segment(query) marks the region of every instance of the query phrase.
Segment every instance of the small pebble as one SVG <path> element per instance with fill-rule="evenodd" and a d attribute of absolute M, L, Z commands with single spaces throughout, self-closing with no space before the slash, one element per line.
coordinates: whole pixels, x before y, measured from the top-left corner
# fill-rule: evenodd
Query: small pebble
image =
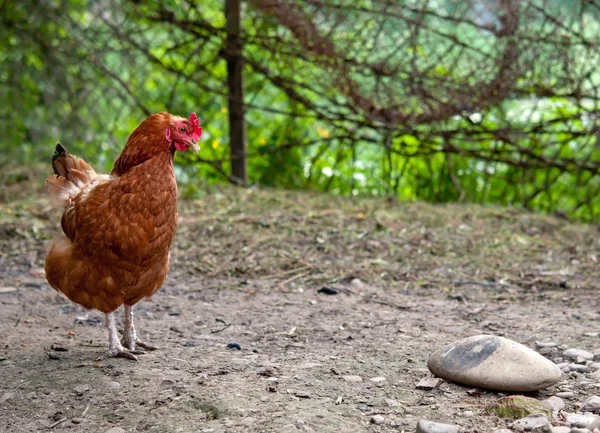
<path fill-rule="evenodd" d="M 566 350 L 563 352 L 563 357 L 568 359 L 575 360 L 579 357 L 586 359 L 591 360 L 594 358 L 594 354 L 590 352 L 580 349 L 575 348 L 571 348 Z"/>
<path fill-rule="evenodd" d="M 550 424 L 546 424 L 546 425 L 537 426 L 530 430 L 533 433 L 551 433 L 552 431 L 552 427 Z"/>
<path fill-rule="evenodd" d="M 393 399 L 386 398 L 385 401 L 385 405 L 391 407 L 395 407 L 399 405 L 398 401 Z"/>
<path fill-rule="evenodd" d="M 0 294 L 10 293 L 18 291 L 16 287 L 8 286 L 10 287 L 0 287 Z"/>
<path fill-rule="evenodd" d="M 584 373 L 588 372 L 589 369 L 588 366 L 574 363 L 568 365 L 570 371 L 574 371 L 580 373 Z"/>
<path fill-rule="evenodd" d="M 379 425 L 383 424 L 385 422 L 385 418 L 381 415 L 374 415 L 371 419 L 370 421 L 372 424 Z"/>
<path fill-rule="evenodd" d="M 598 396 L 591 396 L 589 397 L 583 401 L 578 411 L 581 412 L 586 412 L 599 413 L 600 411 L 600 397 Z"/>
<path fill-rule="evenodd" d="M 386 379 L 385 377 L 372 377 L 374 378 L 370 378 L 370 381 L 377 383 L 383 382 L 387 380 Z"/>
<path fill-rule="evenodd" d="M 114 427 L 110 429 L 105 431 L 105 433 L 127 433 L 126 430 L 120 427 Z"/>
<path fill-rule="evenodd" d="M 343 380 L 347 381 L 348 382 L 362 382 L 363 380 L 361 376 L 355 375 L 345 375 L 347 376 L 342 376 Z"/>
<path fill-rule="evenodd" d="M 364 282 L 357 278 L 355 278 L 350 281 L 350 285 L 353 290 L 363 290 L 366 286 L 366 284 Z"/>
<path fill-rule="evenodd" d="M 52 360 L 60 360 L 61 358 L 60 356 L 54 353 L 48 353 L 48 358 Z"/>
<path fill-rule="evenodd" d="M 89 391 L 89 386 L 84 384 L 82 384 L 74 387 L 74 392 L 78 395 L 80 396 Z"/>
<path fill-rule="evenodd" d="M 240 350 L 242 349 L 240 344 L 236 342 L 232 342 L 227 345 L 227 349 L 235 349 Z"/>
<path fill-rule="evenodd" d="M 15 394 L 10 392 L 5 392 L 0 398 L 0 403 L 4 403 L 8 401 L 13 399 L 15 396 Z"/>
<path fill-rule="evenodd" d="M 593 414 L 583 414 L 565 413 L 565 417 L 564 421 L 568 423 L 573 427 L 586 427 L 597 419 Z"/>
<path fill-rule="evenodd" d="M 52 344 L 51 346 L 51 350 L 57 351 L 60 352 L 64 352 L 68 351 L 68 349 L 62 346 L 56 344 Z"/>
<path fill-rule="evenodd" d="M 566 405 L 563 399 L 557 396 L 552 396 L 543 401 L 545 402 L 552 408 L 553 412 L 557 412 L 564 409 Z"/>
<path fill-rule="evenodd" d="M 420 420 L 417 425 L 416 433 L 459 433 L 459 426 L 457 425 L 445 424 L 433 422 L 425 420 Z"/>
<path fill-rule="evenodd" d="M 493 433 L 514 433 L 510 430 L 506 429 L 501 429 L 497 430 L 494 430 Z"/>
<path fill-rule="evenodd" d="M 337 289 L 325 286 L 325 287 L 320 288 L 317 292 L 322 294 L 331 295 L 336 295 L 340 292 Z"/>
<path fill-rule="evenodd" d="M 558 343 L 550 341 L 551 342 L 536 342 L 535 345 L 538 348 L 552 348 L 558 346 Z"/>
<path fill-rule="evenodd" d="M 517 420 L 510 424 L 509 427 L 518 431 L 524 430 L 529 431 L 537 427 L 545 426 L 550 424 L 549 420 L 545 416 L 538 414 L 533 414 L 526 417 Z"/>
<path fill-rule="evenodd" d="M 472 418 L 474 416 L 474 412 L 472 411 L 467 410 L 467 411 L 462 412 L 462 416 L 465 418 Z"/>
<path fill-rule="evenodd" d="M 565 392 L 560 392 L 555 394 L 555 396 L 564 399 L 571 399 L 575 397 L 575 396 L 574 392 L 567 391 Z"/>
<path fill-rule="evenodd" d="M 120 383 L 115 381 L 112 381 L 107 384 L 107 387 L 113 389 L 117 389 L 121 387 Z"/>
<path fill-rule="evenodd" d="M 443 384 L 443 379 L 440 378 L 424 377 L 417 383 L 416 388 L 418 389 L 431 390 L 437 388 L 442 382 Z"/>
<path fill-rule="evenodd" d="M 586 428 L 574 428 L 570 430 L 570 433 L 591 433 L 591 430 L 590 430 Z"/>
<path fill-rule="evenodd" d="M 571 432 L 571 428 L 566 426 L 553 426 L 550 431 L 552 432 L 550 433 L 569 433 Z"/>
<path fill-rule="evenodd" d="M 299 398 L 307 399 L 311 398 L 311 394 L 309 392 L 303 391 L 296 391 L 292 393 L 294 394 L 293 395 Z"/>

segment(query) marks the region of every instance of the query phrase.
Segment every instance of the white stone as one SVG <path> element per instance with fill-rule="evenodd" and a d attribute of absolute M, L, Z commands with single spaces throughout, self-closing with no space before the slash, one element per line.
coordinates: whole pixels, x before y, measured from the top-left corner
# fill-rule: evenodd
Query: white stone
<path fill-rule="evenodd" d="M 569 423 L 573 427 L 586 427 L 595 421 L 598 418 L 592 414 L 583 414 L 565 413 L 565 422 Z"/>
<path fill-rule="evenodd" d="M 459 427 L 456 425 L 445 424 L 433 422 L 425 420 L 420 420 L 417 425 L 416 433 L 459 433 Z"/>
<path fill-rule="evenodd" d="M 551 361 L 525 346 L 506 338 L 489 335 L 476 335 L 445 346 L 433 353 L 428 360 L 428 367 L 434 375 L 466 385 L 503 391 L 522 392 L 539 390 L 551 386 L 560 380 L 562 376 L 561 370 Z"/>

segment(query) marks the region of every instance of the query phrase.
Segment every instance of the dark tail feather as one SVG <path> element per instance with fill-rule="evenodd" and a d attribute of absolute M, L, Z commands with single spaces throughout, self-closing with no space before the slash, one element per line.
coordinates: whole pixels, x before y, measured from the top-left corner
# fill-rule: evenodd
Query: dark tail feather
<path fill-rule="evenodd" d="M 81 190 L 86 185 L 93 181 L 97 175 L 93 168 L 82 159 L 70 154 L 61 143 L 56 143 L 55 152 L 52 157 L 52 164 L 54 175 L 47 178 L 45 186 L 46 191 L 63 205 L 76 196 Z"/>

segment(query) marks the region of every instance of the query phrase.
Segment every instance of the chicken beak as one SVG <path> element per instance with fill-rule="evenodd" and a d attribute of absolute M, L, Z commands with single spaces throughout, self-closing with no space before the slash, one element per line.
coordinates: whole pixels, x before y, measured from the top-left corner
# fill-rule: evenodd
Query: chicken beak
<path fill-rule="evenodd" d="M 192 140 L 194 139 L 187 141 L 187 146 L 188 148 L 193 150 L 196 154 L 200 151 L 200 147 L 196 140 Z"/>

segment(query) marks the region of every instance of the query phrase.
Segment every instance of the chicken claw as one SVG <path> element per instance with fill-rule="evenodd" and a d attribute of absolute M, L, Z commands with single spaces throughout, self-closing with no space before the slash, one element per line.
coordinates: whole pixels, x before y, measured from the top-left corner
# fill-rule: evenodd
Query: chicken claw
<path fill-rule="evenodd" d="M 144 342 L 138 338 L 135 329 L 133 321 L 133 306 L 124 305 L 125 313 L 125 324 L 123 334 L 123 344 L 128 348 L 131 353 L 139 354 L 143 354 L 146 352 L 144 350 L 150 351 L 157 350 L 158 348 Z"/>
<path fill-rule="evenodd" d="M 106 325 L 109 331 L 109 349 L 108 353 L 110 357 L 114 357 L 125 358 L 137 361 L 138 359 L 134 354 L 130 352 L 125 350 L 119 341 L 114 312 L 106 314 Z"/>

